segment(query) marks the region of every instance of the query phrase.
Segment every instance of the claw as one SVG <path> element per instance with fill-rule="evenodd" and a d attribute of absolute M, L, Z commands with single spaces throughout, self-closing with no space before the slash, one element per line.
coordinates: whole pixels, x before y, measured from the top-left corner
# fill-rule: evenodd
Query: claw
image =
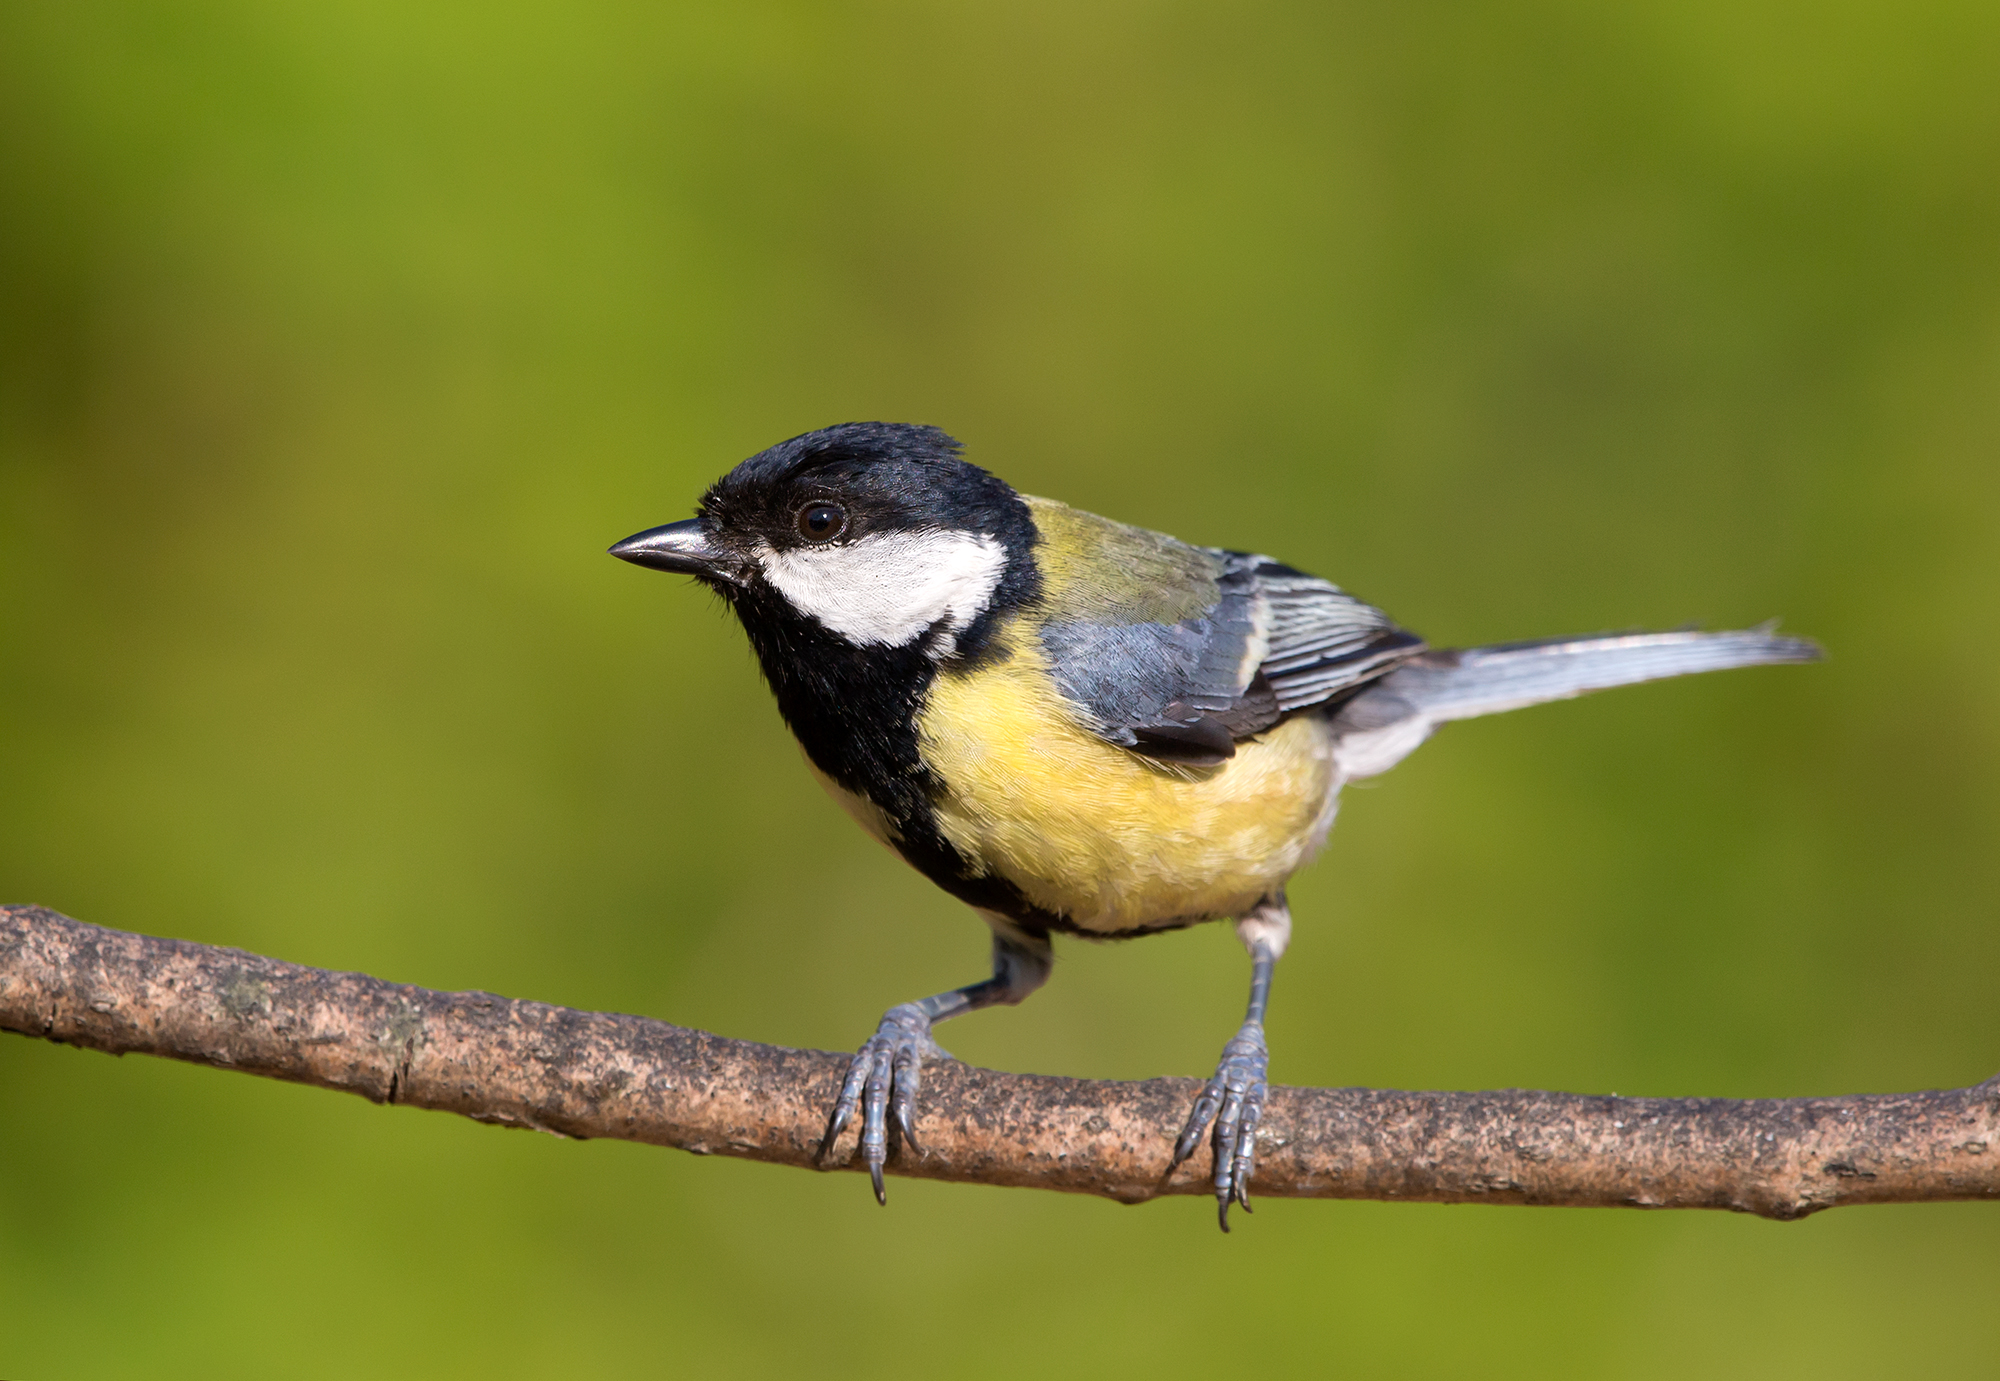
<path fill-rule="evenodd" d="M 884 1171 L 888 1148 L 888 1125 L 892 1118 L 902 1140 L 921 1155 L 922 1149 L 914 1133 L 915 1102 L 920 1085 L 920 1065 L 925 1054 L 942 1053 L 930 1036 L 930 1018 L 915 1004 L 906 1004 L 886 1012 L 876 1032 L 853 1057 L 816 1158 L 823 1162 L 842 1130 L 860 1113 L 859 1153 L 868 1170 L 877 1202 L 886 1206 Z"/>
<path fill-rule="evenodd" d="M 829 1117 L 827 1128 L 815 1156 L 816 1162 L 823 1162 L 841 1131 L 849 1124 L 856 1109 L 869 1068 L 868 1050 L 865 1046 L 863 1051 L 851 1064 L 834 1107 Z"/>
<path fill-rule="evenodd" d="M 913 1109 L 906 1105 L 899 1105 L 894 1110 L 894 1119 L 898 1135 L 903 1142 L 920 1155 L 928 1153 L 918 1141 L 913 1130 Z"/>
<path fill-rule="evenodd" d="M 898 1131 L 905 1143 L 921 1155 L 922 1151 L 913 1130 L 915 1104 L 921 1081 L 921 1065 L 920 1052 L 914 1044 L 902 1044 L 895 1049 L 892 1066 L 891 1113 Z"/>
<path fill-rule="evenodd" d="M 1267 1090 L 1268 1053 L 1260 1021 L 1248 1021 L 1225 1047 L 1216 1074 L 1206 1083 L 1174 1148 L 1169 1172 L 1189 1158 L 1199 1146 L 1203 1132 L 1213 1121 L 1214 1183 L 1220 1229 L 1229 1231 L 1228 1212 L 1233 1201 L 1251 1212 L 1247 1185 L 1254 1169 L 1256 1132 Z"/>
<path fill-rule="evenodd" d="M 1210 1079 L 1197 1099 L 1188 1121 L 1176 1143 L 1169 1167 L 1169 1173 L 1189 1158 L 1199 1146 L 1202 1135 L 1215 1115 L 1219 1102 L 1218 1094 L 1223 1082 L 1219 1074 Z"/>

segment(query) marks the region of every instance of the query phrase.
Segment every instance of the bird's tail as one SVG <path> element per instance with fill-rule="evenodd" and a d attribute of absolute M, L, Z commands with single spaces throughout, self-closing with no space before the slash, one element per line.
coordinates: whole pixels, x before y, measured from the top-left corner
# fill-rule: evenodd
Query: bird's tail
<path fill-rule="evenodd" d="M 1822 650 L 1812 641 L 1780 636 L 1768 627 L 1744 631 L 1663 633 L 1546 640 L 1424 653 L 1385 678 L 1384 685 L 1435 722 L 1485 715 L 1608 688 L 1700 672 L 1767 664 L 1818 661 Z"/>
<path fill-rule="evenodd" d="M 1779 636 L 1770 625 L 1744 631 L 1641 634 L 1560 639 L 1424 652 L 1379 680 L 1341 709 L 1335 720 L 1346 777 L 1380 773 L 1418 746 L 1438 723 L 1510 710 L 1608 688 L 1687 674 L 1765 664 L 1810 662 L 1821 658 L 1821 649 L 1809 640 Z"/>

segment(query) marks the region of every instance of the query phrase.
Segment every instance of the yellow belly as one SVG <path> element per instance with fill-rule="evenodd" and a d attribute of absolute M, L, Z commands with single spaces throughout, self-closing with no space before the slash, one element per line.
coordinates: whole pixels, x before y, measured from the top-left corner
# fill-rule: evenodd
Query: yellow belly
<path fill-rule="evenodd" d="M 1326 724 L 1316 716 L 1297 717 L 1238 747 L 1237 756 L 1213 768 L 1187 768 L 1159 762 L 1105 742 L 1077 724 L 1043 672 L 1040 650 L 1029 644 L 997 666 L 939 676 L 918 722 L 924 758 L 944 783 L 934 808 L 941 833 L 969 860 L 1018 886 L 1030 901 L 1088 931 L 1111 932 L 1238 915 L 1282 883 L 1317 851 L 1331 822 L 1337 781 Z"/>

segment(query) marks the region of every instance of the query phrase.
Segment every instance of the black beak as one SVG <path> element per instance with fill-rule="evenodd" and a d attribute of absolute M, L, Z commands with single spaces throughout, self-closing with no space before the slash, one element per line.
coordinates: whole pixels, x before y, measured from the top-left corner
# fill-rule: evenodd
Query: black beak
<path fill-rule="evenodd" d="M 708 540 L 696 518 L 648 529 L 609 547 L 609 554 L 638 565 L 660 570 L 734 582 L 738 580 L 735 558 Z"/>

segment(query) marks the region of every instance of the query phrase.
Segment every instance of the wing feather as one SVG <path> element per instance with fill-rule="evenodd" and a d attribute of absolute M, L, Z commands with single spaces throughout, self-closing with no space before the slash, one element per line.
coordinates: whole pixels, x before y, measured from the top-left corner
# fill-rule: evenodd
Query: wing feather
<path fill-rule="evenodd" d="M 1341 588 L 1260 555 L 1175 545 L 1183 559 L 1200 558 L 1187 580 L 1201 582 L 1205 599 L 1184 600 L 1200 609 L 1171 622 L 1134 619 L 1119 606 L 1091 601 L 1073 587 L 1064 590 L 1057 616 L 1040 626 L 1041 640 L 1055 680 L 1097 734 L 1114 743 L 1166 760 L 1199 765 L 1218 763 L 1233 755 L 1235 743 L 1269 728 L 1287 716 L 1343 695 L 1424 650 L 1422 641 Z M 1172 539 L 1132 530 L 1151 553 Z"/>

